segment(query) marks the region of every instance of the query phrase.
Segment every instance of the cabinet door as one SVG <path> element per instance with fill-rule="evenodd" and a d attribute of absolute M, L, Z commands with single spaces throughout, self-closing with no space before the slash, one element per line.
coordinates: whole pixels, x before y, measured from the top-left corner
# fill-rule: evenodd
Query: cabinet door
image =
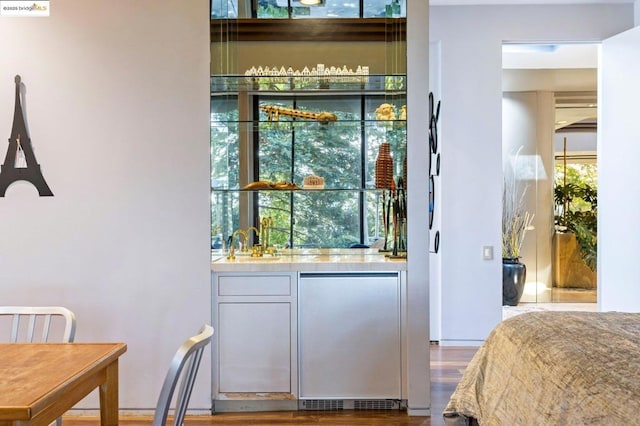
<path fill-rule="evenodd" d="M 219 337 L 219 389 L 220 393 L 237 392 L 291 392 L 291 343 L 290 326 L 291 308 L 290 303 L 219 303 L 218 307 L 219 311 L 218 329 Z"/>
<path fill-rule="evenodd" d="M 366 398 L 401 399 L 401 350 L 399 281 L 397 273 L 380 274 L 300 274 L 299 296 L 300 398 Z"/>

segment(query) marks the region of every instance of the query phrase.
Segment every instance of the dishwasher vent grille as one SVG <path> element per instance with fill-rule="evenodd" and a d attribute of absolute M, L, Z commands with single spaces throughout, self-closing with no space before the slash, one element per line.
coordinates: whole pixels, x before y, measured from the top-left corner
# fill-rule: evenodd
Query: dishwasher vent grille
<path fill-rule="evenodd" d="M 331 400 L 313 399 L 311 400 L 305 400 L 301 401 L 303 409 L 309 410 L 330 411 L 344 410 L 344 400 Z"/>
<path fill-rule="evenodd" d="M 354 400 L 354 410 L 395 410 L 399 408 L 397 402 L 392 400 Z"/>
<path fill-rule="evenodd" d="M 406 408 L 400 400 L 384 399 L 340 400 L 342 399 L 308 399 L 299 401 L 299 409 L 304 410 L 329 411 L 350 410 L 369 410 L 373 411 L 386 410 L 399 410 Z"/>

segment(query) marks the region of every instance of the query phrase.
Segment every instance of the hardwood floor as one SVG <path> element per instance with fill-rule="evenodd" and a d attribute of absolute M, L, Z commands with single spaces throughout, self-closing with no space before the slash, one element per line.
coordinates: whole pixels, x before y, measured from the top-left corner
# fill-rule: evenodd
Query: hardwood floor
<path fill-rule="evenodd" d="M 462 376 L 464 370 L 478 348 L 476 347 L 444 347 L 432 345 L 430 350 L 431 394 L 431 404 L 432 402 L 430 423 L 425 423 L 431 426 L 440 425 L 444 425 L 441 413 L 442 413 L 451 395 L 455 389 Z"/>
<path fill-rule="evenodd" d="M 475 353 L 478 348 L 472 347 L 443 347 L 433 344 L 430 349 L 431 359 L 431 381 L 432 417 L 420 417 L 408 416 L 404 411 L 345 411 L 329 412 L 299 411 L 250 413 L 217 413 L 212 416 L 189 416 L 185 421 L 185 426 L 203 426 L 218 425 L 241 426 L 284 425 L 313 426 L 311 425 L 340 426 L 370 425 L 377 426 L 435 426 L 444 425 L 441 414 L 449 398 L 461 377 L 464 369 Z M 100 420 L 96 417 L 86 417 L 64 416 L 63 426 L 97 426 Z M 152 417 L 134 416 L 121 416 L 120 423 L 125 426 L 135 426 L 150 425 Z"/>

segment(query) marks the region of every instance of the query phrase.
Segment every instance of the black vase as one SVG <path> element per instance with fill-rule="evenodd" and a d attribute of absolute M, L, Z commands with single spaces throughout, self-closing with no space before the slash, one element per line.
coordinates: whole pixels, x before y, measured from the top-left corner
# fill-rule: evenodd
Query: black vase
<path fill-rule="evenodd" d="M 520 262 L 518 258 L 503 258 L 503 305 L 513 306 L 517 306 L 523 294 L 526 276 L 526 265 Z"/>

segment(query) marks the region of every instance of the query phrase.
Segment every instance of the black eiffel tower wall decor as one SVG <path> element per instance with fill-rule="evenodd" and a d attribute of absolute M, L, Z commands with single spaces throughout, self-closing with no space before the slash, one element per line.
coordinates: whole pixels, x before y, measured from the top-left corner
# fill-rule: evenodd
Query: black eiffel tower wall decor
<path fill-rule="evenodd" d="M 40 166 L 37 162 L 31 144 L 31 140 L 28 134 L 20 96 L 21 82 L 21 76 L 15 75 L 15 105 L 12 129 L 8 148 L 4 162 L 0 167 L 0 197 L 4 197 L 7 189 L 12 183 L 21 180 L 29 182 L 37 188 L 40 196 L 54 196 L 46 182 L 42 174 Z"/>

